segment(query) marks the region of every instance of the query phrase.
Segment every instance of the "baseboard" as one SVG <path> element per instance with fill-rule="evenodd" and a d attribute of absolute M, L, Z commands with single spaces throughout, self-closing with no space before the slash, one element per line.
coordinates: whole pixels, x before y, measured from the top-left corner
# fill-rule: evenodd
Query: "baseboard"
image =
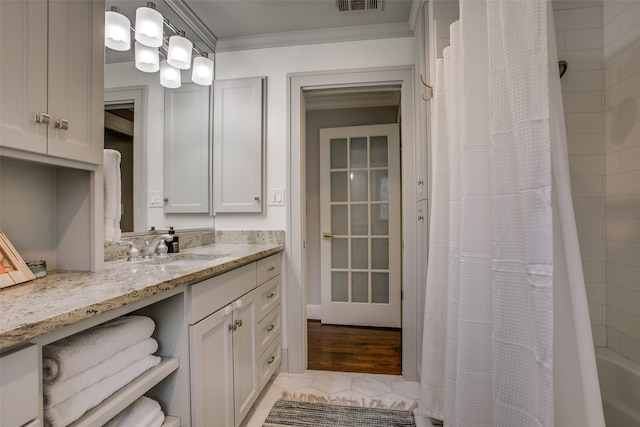
<path fill-rule="evenodd" d="M 307 304 L 307 319 L 317 320 L 321 320 L 321 305 L 311 304 Z"/>

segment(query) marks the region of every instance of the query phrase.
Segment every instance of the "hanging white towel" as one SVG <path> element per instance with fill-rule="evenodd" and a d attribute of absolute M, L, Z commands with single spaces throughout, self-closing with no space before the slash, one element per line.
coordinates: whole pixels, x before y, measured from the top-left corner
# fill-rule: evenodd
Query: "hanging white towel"
<path fill-rule="evenodd" d="M 115 242 L 119 241 L 121 233 L 120 227 L 121 211 L 121 174 L 120 170 L 121 160 L 121 155 L 118 151 L 110 149 L 105 149 L 103 162 L 104 172 L 104 240 Z"/>
<path fill-rule="evenodd" d="M 106 360 L 126 348 L 151 336 L 155 328 L 155 322 L 147 316 L 124 316 L 94 327 L 50 344 L 43 347 L 43 378 L 44 382 L 61 381 L 74 376 Z"/>
<path fill-rule="evenodd" d="M 106 424 L 104 427 L 160 427 L 164 421 L 164 415 L 158 402 L 145 396 L 142 396 Z"/>
<path fill-rule="evenodd" d="M 109 377 L 124 369 L 134 362 L 154 353 L 158 349 L 158 344 L 156 340 L 152 338 L 148 338 L 115 354 L 106 360 L 76 375 L 65 380 L 45 383 L 43 387 L 44 403 L 45 408 L 54 406 L 89 387 L 105 378 Z"/>
<path fill-rule="evenodd" d="M 114 375 L 104 379 L 89 387 L 57 405 L 49 408 L 45 408 L 44 412 L 45 422 L 52 427 L 61 427 L 66 426 L 81 417 L 84 413 L 98 405 L 105 399 L 149 369 L 159 364 L 162 359 L 159 357 L 149 355 L 136 362 Z"/>

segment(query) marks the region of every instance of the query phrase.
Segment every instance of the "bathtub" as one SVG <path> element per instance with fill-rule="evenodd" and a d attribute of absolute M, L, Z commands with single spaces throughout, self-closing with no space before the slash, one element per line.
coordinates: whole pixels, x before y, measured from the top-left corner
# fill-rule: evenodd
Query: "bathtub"
<path fill-rule="evenodd" d="M 640 365 L 618 354 L 607 348 L 595 348 L 597 368 L 603 404 L 604 414 L 607 427 L 640 427 Z"/>

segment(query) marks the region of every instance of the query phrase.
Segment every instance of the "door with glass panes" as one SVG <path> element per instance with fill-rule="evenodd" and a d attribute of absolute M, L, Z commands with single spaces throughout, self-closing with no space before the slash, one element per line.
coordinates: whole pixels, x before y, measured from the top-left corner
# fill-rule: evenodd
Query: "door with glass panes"
<path fill-rule="evenodd" d="M 320 142 L 321 261 L 322 322 L 332 324 L 390 327 L 401 327 L 401 204 L 399 128 L 397 124 L 377 125 L 320 129 Z"/>

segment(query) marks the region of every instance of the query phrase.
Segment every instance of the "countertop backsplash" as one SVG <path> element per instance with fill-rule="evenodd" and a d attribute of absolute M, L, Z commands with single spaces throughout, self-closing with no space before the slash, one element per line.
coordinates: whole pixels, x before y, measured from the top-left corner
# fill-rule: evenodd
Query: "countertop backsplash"
<path fill-rule="evenodd" d="M 285 232 L 282 230 L 216 230 L 212 228 L 194 229 L 183 230 L 177 229 L 175 233 L 179 236 L 180 242 L 180 250 L 185 249 L 209 245 L 214 243 L 227 244 L 254 244 L 271 243 L 284 244 L 285 238 Z M 104 261 L 113 261 L 127 258 L 128 246 L 114 243 L 115 242 L 105 242 L 104 249 Z M 137 248 L 141 249 L 145 246 L 145 242 L 150 240 L 159 235 L 167 233 L 168 230 L 156 230 L 145 233 L 133 233 L 127 236 L 123 236 L 122 241 L 134 242 Z"/>

